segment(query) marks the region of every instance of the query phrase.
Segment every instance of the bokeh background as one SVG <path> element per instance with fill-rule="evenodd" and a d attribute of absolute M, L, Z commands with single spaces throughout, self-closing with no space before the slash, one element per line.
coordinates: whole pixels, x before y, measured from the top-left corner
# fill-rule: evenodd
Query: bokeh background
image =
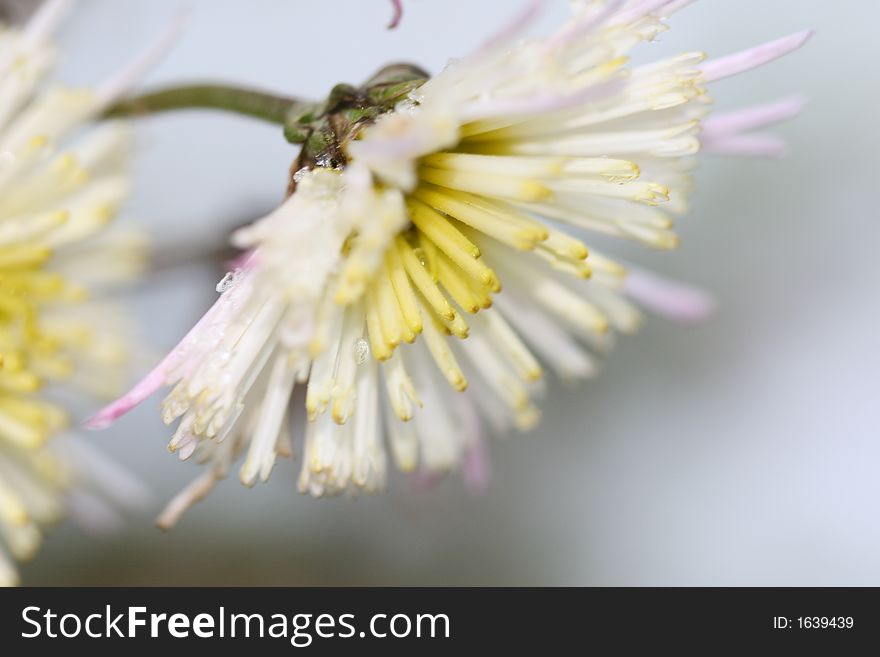
<path fill-rule="evenodd" d="M 713 94 L 724 109 L 798 93 L 811 99 L 803 116 L 778 129 L 791 143 L 785 161 L 705 160 L 698 173 L 699 188 L 691 214 L 679 223 L 683 246 L 668 254 L 619 245 L 616 252 L 665 274 L 698 283 L 716 294 L 721 308 L 708 323 L 687 329 L 651 320 L 637 337 L 621 340 L 600 378 L 578 389 L 552 383 L 539 429 L 493 443 L 494 482 L 484 496 L 469 496 L 454 477 L 428 493 L 414 492 L 402 476 L 394 476 L 386 496 L 313 501 L 294 492 L 298 463 L 279 462 L 269 484 L 243 490 L 234 476 L 188 513 L 173 533 L 161 534 L 151 523 L 164 501 L 198 473 L 195 464 L 180 463 L 164 449 L 168 433 L 158 418 L 156 397 L 108 432 L 86 436 L 140 475 L 154 489 L 157 501 L 113 536 L 92 538 L 68 524 L 51 534 L 37 561 L 24 568 L 25 584 L 167 584 L 879 585 L 880 581 L 880 399 L 880 330 L 877 190 L 878 4 L 853 0 L 701 0 L 674 17 L 672 30 L 641 50 L 649 58 L 691 48 L 724 54 L 809 26 L 819 30 L 808 46 L 789 58 L 716 86 Z M 82 0 L 60 36 L 67 49 L 61 76 L 72 83 L 95 83 L 153 37 L 182 6 L 191 9 L 188 33 L 146 84 L 202 79 L 237 81 L 308 97 L 321 97 L 338 81 L 360 82 L 388 60 L 411 60 L 436 71 L 451 56 L 468 52 L 519 6 L 518 2 L 479 0 L 408 0 L 401 28 L 386 32 L 391 6 L 383 0 Z M 225 231 L 278 203 L 294 152 L 273 126 L 219 114 L 192 112 L 144 120 L 138 126 L 137 188 L 126 213 L 146 226 L 169 261 L 219 245 Z M 143 354 L 172 345 L 211 302 L 220 272 L 207 265 L 185 264 L 164 269 L 136 292 L 132 312 L 143 321 Z M 535 29 L 558 23 L 568 10 L 560 0 Z"/>

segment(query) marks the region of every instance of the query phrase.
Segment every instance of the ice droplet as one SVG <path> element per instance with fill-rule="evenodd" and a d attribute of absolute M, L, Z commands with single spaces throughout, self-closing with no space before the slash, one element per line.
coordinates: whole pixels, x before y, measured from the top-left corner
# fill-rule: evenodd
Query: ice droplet
<path fill-rule="evenodd" d="M 418 247 L 413 250 L 414 255 L 415 255 L 422 266 L 427 267 L 428 262 L 427 261 L 427 256 L 425 252 L 421 247 Z"/>
<path fill-rule="evenodd" d="M 236 285 L 239 279 L 240 275 L 238 270 L 227 272 L 221 280 L 217 284 L 215 289 L 218 293 L 222 294 L 226 292 Z"/>
<path fill-rule="evenodd" d="M 334 158 L 331 154 L 327 153 L 322 153 L 316 157 L 316 166 L 323 168 L 335 168 Z"/>
<path fill-rule="evenodd" d="M 365 363 L 370 353 L 370 348 L 368 342 L 363 338 L 359 338 L 354 342 L 353 349 L 353 355 L 357 365 L 361 365 Z"/>
<path fill-rule="evenodd" d="M 411 91 L 410 95 L 405 99 L 397 104 L 395 110 L 400 113 L 414 114 L 418 106 L 418 101 Z"/>

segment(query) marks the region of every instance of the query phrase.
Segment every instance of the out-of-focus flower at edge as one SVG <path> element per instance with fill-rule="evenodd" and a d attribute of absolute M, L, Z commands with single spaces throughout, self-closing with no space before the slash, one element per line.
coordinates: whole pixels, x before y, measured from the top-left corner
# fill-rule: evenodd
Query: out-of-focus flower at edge
<path fill-rule="evenodd" d="M 44 84 L 58 56 L 50 34 L 68 8 L 68 2 L 52 0 L 43 4 L 23 28 L 0 27 L 0 537 L 0 586 L 17 583 L 13 559 L 26 560 L 38 549 L 44 530 L 69 512 L 89 529 L 109 528 L 119 517 L 113 506 L 140 504 L 147 498 L 143 487 L 92 447 L 72 436 L 61 435 L 69 423 L 65 409 L 52 399 L 54 383 L 62 383 L 68 391 L 111 397 L 126 383 L 130 353 L 124 336 L 131 334 L 122 309 L 92 293 L 130 280 L 142 271 L 146 245 L 141 234 L 107 227 L 129 190 L 126 168 L 130 144 L 129 128 L 118 121 L 87 127 L 133 80 L 155 55 L 150 51 L 117 76 L 92 91 Z"/>
<path fill-rule="evenodd" d="M 701 293 L 626 267 L 567 232 L 586 229 L 664 249 L 677 245 L 670 216 L 686 211 L 693 157 L 702 147 L 719 153 L 776 154 L 779 143 L 748 131 L 791 116 L 800 106 L 792 100 L 709 120 L 708 84 L 783 56 L 806 41 L 806 31 L 729 57 L 707 61 L 703 52 L 690 52 L 640 67 L 627 67 L 628 52 L 666 30 L 665 19 L 688 2 L 645 0 L 633 2 L 575 2 L 572 20 L 547 37 L 516 42 L 542 3 L 533 3 L 508 29 L 432 78 L 407 65 L 389 66 L 360 89 L 339 84 L 324 104 L 291 103 L 283 121 L 289 141 L 304 144 L 292 174 L 289 198 L 275 212 L 236 233 L 233 242 L 247 253 L 218 287 L 221 297 L 177 347 L 130 393 L 95 415 L 90 425 L 105 426 L 163 385 L 174 386 L 162 406 L 166 423 L 181 419 L 169 446 L 184 459 L 195 454 L 209 469 L 172 501 L 158 522 L 167 528 L 195 501 L 204 497 L 244 452 L 239 478 L 246 486 L 268 478 L 277 456 L 294 454 L 288 427 L 292 389 L 305 383 L 306 422 L 299 489 L 315 496 L 380 489 L 386 481 L 386 444 L 400 470 L 428 474 L 459 469 L 472 485 L 483 486 L 488 472 L 482 417 L 497 431 L 532 428 L 538 418 L 544 364 L 564 379 L 582 379 L 596 373 L 596 355 L 610 347 L 613 334 L 634 332 L 641 318 L 632 300 L 675 319 L 692 320 L 706 313 L 709 302 Z M 143 97 L 141 110 L 174 108 L 174 93 Z"/>

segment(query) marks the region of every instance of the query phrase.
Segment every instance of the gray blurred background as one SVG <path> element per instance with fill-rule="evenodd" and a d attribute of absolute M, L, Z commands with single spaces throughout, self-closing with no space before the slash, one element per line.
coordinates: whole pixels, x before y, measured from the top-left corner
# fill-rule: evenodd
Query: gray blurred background
<path fill-rule="evenodd" d="M 721 309 L 707 324 L 685 330 L 654 319 L 634 338 L 621 340 L 600 378 L 576 390 L 553 383 L 538 430 L 493 443 L 494 482 L 485 496 L 469 496 L 454 477 L 429 493 L 416 493 L 397 475 L 383 497 L 315 501 L 294 492 L 297 463 L 280 462 L 269 483 L 246 491 L 234 477 L 187 514 L 173 533 L 161 534 L 151 523 L 164 501 L 198 473 L 195 464 L 180 463 L 164 450 L 169 431 L 159 422 L 156 397 L 108 432 L 86 436 L 137 472 L 156 492 L 156 503 L 114 536 L 93 539 L 68 524 L 51 534 L 39 558 L 23 570 L 27 584 L 260 584 L 880 585 L 878 344 L 879 220 L 876 210 L 879 4 L 852 0 L 701 0 L 674 17 L 672 30 L 642 50 L 652 57 L 692 48 L 721 55 L 809 26 L 819 31 L 803 51 L 758 71 L 717 85 L 713 94 L 724 109 L 800 92 L 812 100 L 802 116 L 779 129 L 791 142 L 785 161 L 704 160 L 692 213 L 679 224 L 683 246 L 675 253 L 654 253 L 621 245 L 616 253 L 669 275 L 701 284 L 718 296 Z M 410 0 L 400 29 L 386 32 L 391 6 L 384 0 L 155 0 L 83 0 L 61 35 L 68 52 L 61 72 L 67 81 L 93 84 L 152 38 L 183 5 L 192 9 L 188 34 L 146 83 L 207 79 L 238 81 L 307 97 L 321 97 L 338 81 L 360 82 L 388 60 L 411 60 L 436 71 L 448 57 L 468 52 L 519 6 L 518 2 L 480 0 Z M 138 125 L 137 188 L 127 213 L 147 227 L 160 245 L 213 245 L 219 233 L 280 201 L 293 151 L 272 126 L 218 114 L 192 113 L 150 119 Z M 172 345 L 211 302 L 218 271 L 198 265 L 167 271 L 137 292 L 135 312 L 145 321 L 143 340 L 162 349 Z M 568 10 L 561 1 L 541 25 L 558 23 Z"/>

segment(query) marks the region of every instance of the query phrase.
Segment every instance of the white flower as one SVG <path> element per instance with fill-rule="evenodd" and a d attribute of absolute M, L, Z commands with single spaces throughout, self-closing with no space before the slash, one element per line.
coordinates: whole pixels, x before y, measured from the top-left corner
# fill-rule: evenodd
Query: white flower
<path fill-rule="evenodd" d="M 92 291 L 108 283 L 118 284 L 139 274 L 143 261 L 144 242 L 138 234 L 106 230 L 130 187 L 126 167 L 130 143 L 129 129 L 118 121 L 88 128 L 86 122 L 99 114 L 153 58 L 153 51 L 95 91 L 43 85 L 58 55 L 49 35 L 69 3 L 54 0 L 44 3 L 22 30 L 0 27 L 0 540 L 0 585 L 14 584 L 18 577 L 11 558 L 30 559 L 41 542 L 43 530 L 69 512 L 88 525 L 103 525 L 114 518 L 113 505 L 143 500 L 143 490 L 92 449 L 70 437 L 58 438 L 68 423 L 66 411 L 41 393 L 46 386 L 58 382 L 75 391 L 110 397 L 123 385 L 129 351 L 123 339 L 125 321 L 118 310 L 88 297 Z"/>
<path fill-rule="evenodd" d="M 95 416 L 92 425 L 107 424 L 162 385 L 175 386 L 163 405 L 166 422 L 182 418 L 169 447 L 185 458 L 196 452 L 210 469 L 173 501 L 159 522 L 166 527 L 224 476 L 239 453 L 247 453 L 239 477 L 247 485 L 268 477 L 277 456 L 294 453 L 287 427 L 292 389 L 305 384 L 307 413 L 299 490 L 318 495 L 381 489 L 386 479 L 386 443 L 399 469 L 435 472 L 461 468 L 479 486 L 487 476 L 480 415 L 500 431 L 512 425 L 526 430 L 537 421 L 543 362 L 564 379 L 581 379 L 597 371 L 596 354 L 609 347 L 614 332 L 630 333 L 639 325 L 640 315 L 630 298 L 681 320 L 695 319 L 708 309 L 705 295 L 627 268 L 593 249 L 566 230 L 587 229 L 667 249 L 676 245 L 671 216 L 685 211 L 691 158 L 701 147 L 701 125 L 710 108 L 705 84 L 763 63 L 802 44 L 806 33 L 710 63 L 701 52 L 686 53 L 641 67 L 627 68 L 628 52 L 667 29 L 662 19 L 684 2 L 580 2 L 570 22 L 548 37 L 511 44 L 519 29 L 529 23 L 532 9 L 476 53 L 449 66 L 348 143 L 344 169 L 300 170 L 295 192 L 277 211 L 236 235 L 236 245 L 251 251 L 214 306 L 176 349 L 131 393 Z M 790 104 L 722 119 L 705 136 L 712 150 L 746 152 L 750 137 L 742 132 L 789 115 L 798 108 Z"/>

